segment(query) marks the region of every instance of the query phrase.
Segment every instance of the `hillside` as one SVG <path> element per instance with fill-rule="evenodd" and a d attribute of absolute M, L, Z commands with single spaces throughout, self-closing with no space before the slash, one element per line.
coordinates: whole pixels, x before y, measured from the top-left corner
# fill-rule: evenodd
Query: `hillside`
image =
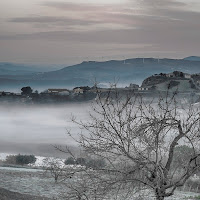
<path fill-rule="evenodd" d="M 4 62 L 0 62 L 0 76 L 3 75 L 8 75 L 6 76 L 13 75 L 31 75 L 35 74 L 39 72 L 46 72 L 51 70 L 55 68 L 54 66 L 52 69 L 52 66 L 41 66 L 37 65 L 23 64 L 14 63 Z"/>
<path fill-rule="evenodd" d="M 200 57 L 198 56 L 192 56 L 184 58 L 184 60 L 193 61 L 200 61 Z"/>
<path fill-rule="evenodd" d="M 165 74 L 164 73 L 156 74 L 145 79 L 142 84 L 142 87 L 160 91 L 165 91 L 169 90 L 172 91 L 187 92 L 198 91 L 199 89 L 199 83 L 198 85 L 199 76 L 197 75 L 192 75 L 181 73 L 183 72 L 174 71 L 173 73 Z M 192 78 L 195 77 L 195 79 Z"/>
<path fill-rule="evenodd" d="M 161 73 L 159 72 L 168 73 L 176 70 L 180 71 L 194 73 L 200 72 L 200 62 L 184 60 L 183 59 L 179 60 L 169 59 L 160 59 L 160 60 L 152 58 L 137 58 L 133 59 L 130 59 L 119 61 L 95 62 L 95 61 L 86 62 L 76 65 L 68 67 L 63 68 L 63 69 L 51 72 L 43 73 L 40 78 L 47 80 L 57 79 L 61 79 L 65 80 L 71 78 L 80 78 L 86 81 L 95 77 L 101 81 L 110 81 L 115 78 L 119 78 L 120 82 L 129 81 L 133 82 L 135 80 L 136 82 L 140 81 L 146 77 L 155 73 Z"/>

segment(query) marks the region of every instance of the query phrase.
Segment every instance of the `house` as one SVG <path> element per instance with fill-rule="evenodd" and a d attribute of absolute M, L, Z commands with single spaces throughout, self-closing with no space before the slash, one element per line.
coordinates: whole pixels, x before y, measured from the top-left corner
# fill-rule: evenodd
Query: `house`
<path fill-rule="evenodd" d="M 174 71 L 174 72 L 166 74 L 166 77 L 170 77 L 171 78 L 176 77 L 190 79 L 191 78 L 191 74 L 180 72 L 182 71 Z"/>
<path fill-rule="evenodd" d="M 191 77 L 191 74 L 184 73 L 184 77 L 188 79 L 192 78 Z"/>
<path fill-rule="evenodd" d="M 48 89 L 48 93 L 50 94 L 59 95 L 69 95 L 70 93 L 71 92 L 67 89 Z"/>
<path fill-rule="evenodd" d="M 82 86 L 80 87 L 75 87 L 73 90 L 74 93 L 77 94 L 82 94 L 90 90 L 91 88 L 87 86 Z"/>

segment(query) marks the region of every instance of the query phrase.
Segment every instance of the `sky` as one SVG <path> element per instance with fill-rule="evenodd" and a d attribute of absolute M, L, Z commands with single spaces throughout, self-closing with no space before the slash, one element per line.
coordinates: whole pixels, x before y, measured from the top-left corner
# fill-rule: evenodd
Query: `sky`
<path fill-rule="evenodd" d="M 39 64 L 71 64 L 89 60 L 94 60 L 101 61 L 105 60 L 129 58 L 140 57 L 160 57 L 181 58 L 193 55 L 200 56 L 200 0 L 72 0 L 9 0 L 0 0 L 0 62 L 9 62 Z"/>

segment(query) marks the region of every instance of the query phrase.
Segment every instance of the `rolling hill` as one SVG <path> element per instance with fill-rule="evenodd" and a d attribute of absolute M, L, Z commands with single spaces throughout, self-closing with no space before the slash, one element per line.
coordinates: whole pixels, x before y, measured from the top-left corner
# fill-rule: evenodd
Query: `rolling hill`
<path fill-rule="evenodd" d="M 192 56 L 184 58 L 184 60 L 193 61 L 200 61 L 200 57 L 196 56 Z"/>

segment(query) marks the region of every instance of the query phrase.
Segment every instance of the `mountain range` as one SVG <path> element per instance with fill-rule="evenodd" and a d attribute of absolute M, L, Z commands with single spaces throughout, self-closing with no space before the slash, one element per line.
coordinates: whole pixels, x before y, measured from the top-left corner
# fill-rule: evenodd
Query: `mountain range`
<path fill-rule="evenodd" d="M 137 58 L 122 60 L 113 60 L 102 62 L 90 61 L 81 63 L 76 65 L 65 67 L 61 69 L 52 71 L 48 71 L 44 72 L 44 68 L 16 64 L 6 63 L 0 63 L 0 90 L 12 89 L 12 88 L 16 89 L 25 86 L 29 85 L 35 89 L 39 90 L 51 87 L 70 88 L 77 86 L 85 85 L 92 86 L 96 82 L 103 86 L 108 86 L 109 83 L 117 82 L 119 86 L 124 86 L 133 83 L 141 84 L 144 79 L 154 74 L 161 73 L 168 73 L 174 71 L 180 71 L 192 74 L 196 73 L 200 73 L 200 57 L 192 56 L 182 59 L 170 59 L 166 58 L 162 59 L 150 58 Z"/>

